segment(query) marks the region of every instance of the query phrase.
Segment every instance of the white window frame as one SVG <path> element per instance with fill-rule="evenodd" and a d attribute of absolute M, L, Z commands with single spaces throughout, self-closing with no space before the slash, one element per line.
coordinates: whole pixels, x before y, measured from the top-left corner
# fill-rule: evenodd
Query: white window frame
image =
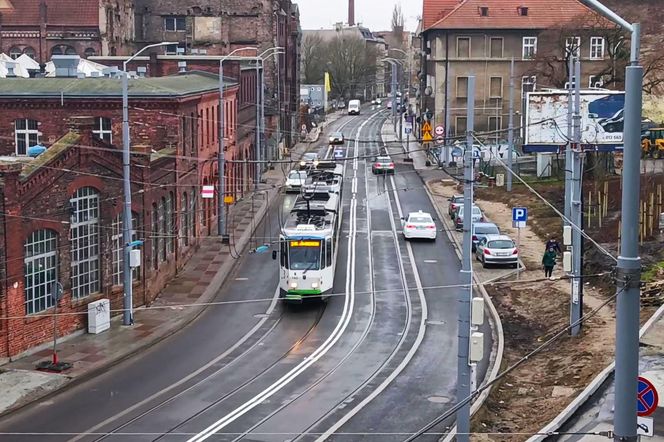
<path fill-rule="evenodd" d="M 457 36 L 456 43 L 456 58 L 463 59 L 469 59 L 471 58 L 472 50 L 472 38 L 469 36 Z M 468 54 L 467 56 L 463 56 L 459 55 L 459 42 L 461 39 L 468 40 Z"/>
<path fill-rule="evenodd" d="M 23 50 L 17 46 L 12 46 L 14 47 L 11 47 L 8 53 L 8 55 L 13 59 L 11 60 L 15 60 L 18 58 L 23 54 Z"/>
<path fill-rule="evenodd" d="M 605 57 L 605 51 L 606 41 L 604 37 L 595 36 L 590 38 L 590 47 L 589 58 L 592 60 L 603 60 Z M 598 55 L 595 50 L 600 49 L 601 53 Z"/>
<path fill-rule="evenodd" d="M 112 284 L 115 286 L 119 286 L 123 284 L 124 266 L 123 218 L 123 214 L 119 213 L 113 220 L 111 230 L 112 234 L 111 241 L 113 246 L 112 267 Z M 136 227 L 138 220 L 136 216 L 132 213 L 132 241 L 138 240 L 137 236 Z M 138 280 L 140 266 L 132 269 L 132 278 L 134 281 Z"/>
<path fill-rule="evenodd" d="M 95 129 L 91 132 L 95 135 L 102 140 L 112 144 L 112 120 L 107 117 L 95 117 Z M 106 121 L 108 124 L 108 129 L 103 128 Z"/>
<path fill-rule="evenodd" d="M 27 156 L 27 152 L 28 148 L 39 143 L 39 122 L 36 120 L 28 118 L 21 118 L 14 121 L 15 129 L 15 152 L 17 156 Z M 24 149 L 19 149 L 19 141 L 23 141 L 25 145 Z M 24 122 L 25 129 L 19 129 L 19 122 Z M 34 124 L 34 128 L 30 128 L 32 121 Z M 31 144 L 33 140 L 35 144 Z"/>
<path fill-rule="evenodd" d="M 183 16 L 165 16 L 164 19 L 164 31 L 169 32 L 186 32 L 186 18 Z M 180 29 L 177 25 L 178 24 L 178 20 L 182 20 L 183 25 L 184 23 L 184 28 Z M 169 29 L 169 24 L 171 25 L 171 29 Z"/>
<path fill-rule="evenodd" d="M 36 314 L 44 311 L 54 306 L 54 301 L 51 295 L 54 285 L 58 279 L 58 239 L 56 231 L 45 229 L 32 232 L 26 239 L 24 243 L 24 302 L 26 315 Z"/>
<path fill-rule="evenodd" d="M 522 60 L 530 60 L 535 58 L 537 54 L 537 44 L 538 38 L 535 36 L 522 37 Z M 527 54 L 527 49 L 532 49 L 532 54 Z"/>
<path fill-rule="evenodd" d="M 182 44 L 178 43 L 178 44 L 167 45 L 164 47 L 165 55 L 180 55 L 186 53 L 186 49 Z"/>
<path fill-rule="evenodd" d="M 581 37 L 576 36 L 574 37 L 567 37 L 565 43 L 565 55 L 569 57 L 570 53 L 573 57 L 580 57 Z M 572 48 L 574 48 L 574 52 L 572 54 Z"/>
<path fill-rule="evenodd" d="M 100 201 L 98 191 L 91 187 L 79 188 L 70 200 L 70 206 L 72 211 L 70 229 L 71 265 L 71 271 L 72 295 L 73 299 L 81 299 L 100 291 L 100 258 L 99 254 L 100 244 L 99 231 L 100 209 L 99 205 Z"/>

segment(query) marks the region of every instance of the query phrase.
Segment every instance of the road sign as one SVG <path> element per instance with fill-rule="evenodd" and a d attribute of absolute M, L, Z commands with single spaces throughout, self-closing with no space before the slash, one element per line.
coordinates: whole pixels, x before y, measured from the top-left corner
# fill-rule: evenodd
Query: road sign
<path fill-rule="evenodd" d="M 438 135 L 436 138 L 436 143 L 440 145 L 444 144 L 445 140 L 445 139 L 442 135 Z"/>
<path fill-rule="evenodd" d="M 654 437 L 654 419 L 650 417 L 637 417 L 637 434 L 650 437 Z"/>
<path fill-rule="evenodd" d="M 637 397 L 638 411 L 638 416 L 644 417 L 652 414 L 656 409 L 658 405 L 658 394 L 653 384 L 647 379 L 643 377 L 638 377 L 638 393 Z"/>
<path fill-rule="evenodd" d="M 231 195 L 227 195 L 225 196 L 224 197 L 224 203 L 229 205 L 234 203 L 234 197 Z"/>
<path fill-rule="evenodd" d="M 206 199 L 210 199 L 214 198 L 214 186 L 212 185 L 204 185 L 202 188 L 201 198 Z"/>
<path fill-rule="evenodd" d="M 452 157 L 460 157 L 464 154 L 463 153 L 462 149 L 458 147 L 454 147 L 451 152 Z"/>
<path fill-rule="evenodd" d="M 442 125 L 438 125 L 437 127 L 436 125 L 435 131 L 436 135 L 440 136 L 444 135 L 444 127 Z"/>
<path fill-rule="evenodd" d="M 523 207 L 517 207 L 512 209 L 513 226 L 520 229 L 525 227 L 528 216 L 527 212 L 527 208 Z"/>
<path fill-rule="evenodd" d="M 405 127 L 405 133 L 407 134 L 411 134 L 412 132 L 413 127 L 411 122 L 406 122 Z"/>
<path fill-rule="evenodd" d="M 425 121 L 422 125 L 422 139 L 424 142 L 428 142 L 433 141 L 432 130 L 432 128 L 429 122 Z"/>
<path fill-rule="evenodd" d="M 422 131 L 425 132 L 431 132 L 432 130 L 431 124 L 429 122 L 425 121 L 422 126 Z"/>

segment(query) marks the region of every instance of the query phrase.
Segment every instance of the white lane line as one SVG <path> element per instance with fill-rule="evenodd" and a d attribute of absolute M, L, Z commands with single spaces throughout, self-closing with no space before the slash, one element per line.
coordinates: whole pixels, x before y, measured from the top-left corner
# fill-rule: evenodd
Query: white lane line
<path fill-rule="evenodd" d="M 355 233 L 357 205 L 356 192 L 354 192 L 351 198 L 350 219 L 351 232 L 348 239 L 350 258 L 347 263 L 346 293 L 343 312 L 334 330 L 325 342 L 296 366 L 265 390 L 236 409 L 188 440 L 188 442 L 195 442 L 204 441 L 276 393 L 317 361 L 330 350 L 342 336 L 350 321 L 354 305 L 355 291 L 355 247 L 356 237 Z M 357 181 L 357 157 L 353 161 L 354 180 Z M 370 117 L 359 126 L 357 133 L 359 134 L 372 117 Z M 355 149 L 356 153 L 359 144 L 358 137 L 355 142 Z"/>
<path fill-rule="evenodd" d="M 426 259 L 422 261 L 425 263 L 430 264 L 434 264 L 438 262 L 438 260 L 432 259 Z"/>
<path fill-rule="evenodd" d="M 428 313 L 428 309 L 419 273 L 416 266 L 411 244 L 406 242 L 410 262 L 417 288 L 418 295 L 422 306 L 422 315 L 417 337 L 413 345 L 405 357 L 395 369 L 375 390 L 337 422 L 320 436 L 315 442 L 322 442 L 329 438 L 353 417 L 387 388 L 406 367 L 413 358 L 421 345 L 423 341 L 426 329 L 426 324 Z M 400 217 L 402 216 L 401 206 L 396 189 L 394 178 L 391 176 L 392 188 Z"/>
<path fill-rule="evenodd" d="M 237 281 L 246 281 L 250 278 L 244 277 L 238 277 L 234 279 Z"/>

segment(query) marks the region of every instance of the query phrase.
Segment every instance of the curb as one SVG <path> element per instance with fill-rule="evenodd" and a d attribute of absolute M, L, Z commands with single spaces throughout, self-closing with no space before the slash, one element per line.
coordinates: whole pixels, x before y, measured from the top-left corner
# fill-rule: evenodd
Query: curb
<path fill-rule="evenodd" d="M 491 328 L 494 335 L 494 344 L 490 358 L 491 369 L 488 375 L 480 385 L 492 382 L 497 376 L 501 367 L 504 349 L 504 333 L 501 321 L 497 310 L 483 284 L 473 271 L 473 278 L 477 287 L 479 287 L 480 291 L 485 302 L 489 309 L 492 321 Z M 463 259 L 460 252 L 461 248 L 457 240 L 450 230 L 449 222 L 445 218 L 444 213 L 430 191 L 428 182 L 425 182 L 424 188 L 441 222 L 444 226 L 447 235 L 453 245 L 458 258 Z M 490 387 L 481 393 L 479 397 L 472 403 L 470 411 L 471 417 L 481 408 L 488 397 L 492 388 Z M 439 439 L 444 442 L 450 441 L 456 436 L 456 424 L 444 438 Z"/>
<path fill-rule="evenodd" d="M 576 398 L 557 416 L 552 421 L 539 431 L 542 435 L 534 436 L 528 439 L 527 442 L 537 442 L 542 441 L 549 437 L 549 433 L 555 432 L 570 419 L 587 400 L 604 384 L 614 371 L 615 365 L 615 361 L 600 372 Z M 664 314 L 664 305 L 658 308 L 658 309 L 641 328 L 639 334 L 640 339 L 646 334 L 656 321 L 660 319 Z"/>

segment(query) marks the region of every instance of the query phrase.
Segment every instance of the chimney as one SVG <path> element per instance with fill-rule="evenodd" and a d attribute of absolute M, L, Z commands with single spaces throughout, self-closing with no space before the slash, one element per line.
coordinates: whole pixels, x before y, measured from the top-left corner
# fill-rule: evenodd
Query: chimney
<path fill-rule="evenodd" d="M 348 18 L 348 25 L 351 27 L 355 25 L 355 19 L 354 0 L 348 0 L 349 1 Z"/>
<path fill-rule="evenodd" d="M 78 77 L 78 66 L 80 61 L 80 57 L 76 55 L 55 55 L 51 58 L 55 68 L 55 77 Z"/>
<path fill-rule="evenodd" d="M 182 74 L 186 73 L 187 71 L 187 65 L 186 61 L 179 61 L 178 64 L 179 73 Z"/>
<path fill-rule="evenodd" d="M 7 70 L 6 78 L 11 78 L 16 77 L 15 71 L 16 65 L 16 64 L 17 63 L 7 62 L 6 61 L 5 66 Z"/>

